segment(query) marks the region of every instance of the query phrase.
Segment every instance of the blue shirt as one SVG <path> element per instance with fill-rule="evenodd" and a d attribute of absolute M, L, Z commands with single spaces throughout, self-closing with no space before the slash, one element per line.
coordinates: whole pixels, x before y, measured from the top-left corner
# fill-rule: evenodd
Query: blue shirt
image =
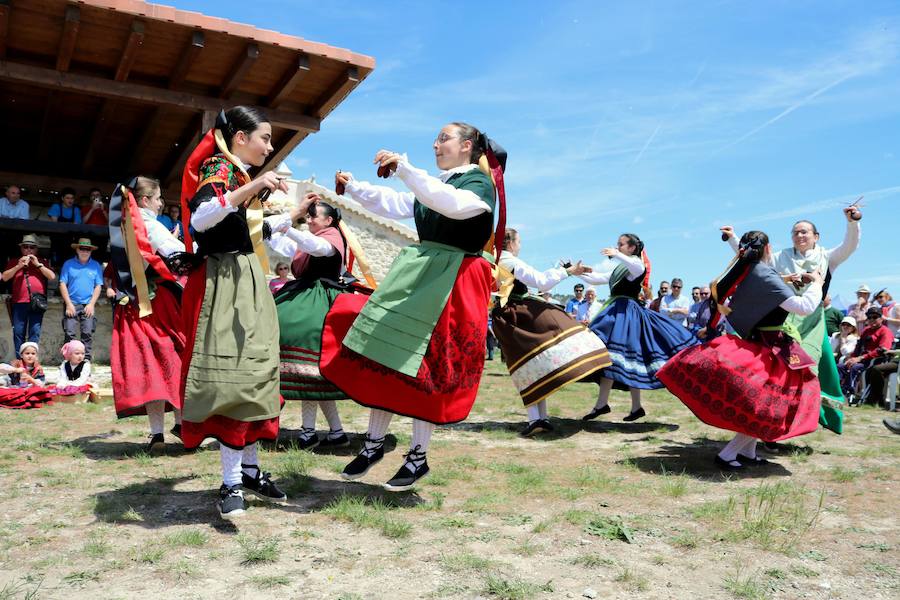
<path fill-rule="evenodd" d="M 21 199 L 14 204 L 5 197 L 1 197 L 0 200 L 0 217 L 19 219 L 30 219 L 29 206 L 27 202 Z"/>
<path fill-rule="evenodd" d="M 66 284 L 70 299 L 73 304 L 88 304 L 92 297 L 95 287 L 103 284 L 102 267 L 97 261 L 90 259 L 84 265 L 76 258 L 71 258 L 65 262 L 62 268 L 59 281 Z"/>
<path fill-rule="evenodd" d="M 82 224 L 82 219 L 80 208 L 74 205 L 71 207 L 63 207 L 61 203 L 56 203 L 48 210 L 48 216 L 57 218 L 58 221 Z"/>
<path fill-rule="evenodd" d="M 172 230 L 175 224 L 169 216 L 163 214 L 156 217 L 157 221 L 161 223 L 170 231 Z"/>
<path fill-rule="evenodd" d="M 570 314 L 574 314 L 577 316 L 579 312 L 582 312 L 586 310 L 583 306 L 586 302 L 584 299 L 578 300 L 573 297 L 568 300 L 565 307 L 565 312 Z"/>

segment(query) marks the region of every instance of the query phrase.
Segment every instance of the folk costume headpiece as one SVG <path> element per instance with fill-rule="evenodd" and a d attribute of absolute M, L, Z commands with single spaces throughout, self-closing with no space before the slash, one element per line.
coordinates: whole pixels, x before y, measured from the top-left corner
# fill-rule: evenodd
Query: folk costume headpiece
<path fill-rule="evenodd" d="M 69 360 L 72 355 L 74 351 L 80 351 L 84 352 L 85 348 L 84 344 L 78 340 L 70 340 L 61 347 L 61 353 L 65 360 Z"/>
<path fill-rule="evenodd" d="M 146 261 L 159 277 L 172 282 L 176 279 L 162 258 L 152 250 L 145 224 L 133 192 L 138 184 L 138 178 L 134 177 L 126 185 L 118 184 L 111 195 L 109 214 L 109 226 L 111 257 L 117 290 L 123 295 L 119 302 L 124 304 L 137 301 L 140 319 L 152 313 L 148 283 L 143 261 Z"/>
<path fill-rule="evenodd" d="M 240 160 L 228 149 L 227 140 L 237 133 L 228 121 L 224 110 L 218 114 L 214 127 L 207 132 L 186 162 L 182 179 L 181 202 L 181 215 L 186 249 L 192 247 L 192 240 L 190 232 L 190 201 L 203 184 L 199 179 L 200 167 L 205 160 L 220 152 L 234 167 L 239 186 L 247 184 L 252 180 Z M 263 242 L 263 209 L 259 198 L 255 196 L 246 204 L 246 219 L 254 251 L 265 273 L 270 271 L 267 254 Z M 224 204 L 224 197 L 218 200 Z"/>
<path fill-rule="evenodd" d="M 479 159 L 478 164 L 480 170 L 490 177 L 496 191 L 498 202 L 498 218 L 495 231 L 485 247 L 485 251 L 493 255 L 498 262 L 502 248 L 502 242 L 505 236 L 506 218 L 506 204 L 504 174 L 508 156 L 506 150 L 494 140 L 489 138 L 486 133 L 480 132 L 477 139 L 477 145 L 483 152 Z"/>

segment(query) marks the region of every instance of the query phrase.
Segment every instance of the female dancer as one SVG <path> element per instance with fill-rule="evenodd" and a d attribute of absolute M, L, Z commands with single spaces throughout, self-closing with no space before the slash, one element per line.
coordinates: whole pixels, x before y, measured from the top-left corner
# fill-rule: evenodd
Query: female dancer
<path fill-rule="evenodd" d="M 697 343 L 697 339 L 686 329 L 675 322 L 643 307 L 638 300 L 643 282 L 648 279 L 649 269 L 644 260 L 644 244 L 635 234 L 626 233 L 618 237 L 617 248 L 604 248 L 601 253 L 617 263 L 610 273 L 593 272 L 580 275 L 581 279 L 593 285 L 610 283 L 610 299 L 589 327 L 606 345 L 612 365 L 602 372 L 598 399 L 594 409 L 582 418 L 587 421 L 610 412 L 608 401 L 610 392 L 615 382 L 628 388 L 631 395 L 631 412 L 622 420 L 631 422 L 647 415 L 641 404 L 640 389 L 659 389 L 664 386 L 656 377 L 657 372 L 667 360 L 682 350 Z"/>
<path fill-rule="evenodd" d="M 686 349 L 670 360 L 656 375 L 701 420 L 713 426 L 735 431 L 737 435 L 716 456 L 715 463 L 725 470 L 735 470 L 768 462 L 756 456 L 757 438 L 767 441 L 781 440 L 811 432 L 817 428 L 820 392 L 818 380 L 810 368 L 816 363 L 801 347 L 797 333 L 790 323 L 788 314 L 811 315 L 821 303 L 823 279 L 820 272 L 814 271 L 808 275 L 808 284 L 802 296 L 797 296 L 773 268 L 766 263 L 771 254 L 768 237 L 761 231 L 749 231 L 741 237 L 737 256 L 723 275 L 710 285 L 716 306 L 711 322 L 712 330 L 723 312 L 740 337 L 724 335 L 702 345 Z M 722 305 L 730 298 L 728 309 Z"/>
<path fill-rule="evenodd" d="M 190 273 L 184 293 L 186 344 L 183 366 L 183 443 L 188 449 L 197 447 L 207 436 L 219 440 L 223 479 L 218 506 L 222 518 L 230 519 L 245 513 L 244 489 L 267 501 L 284 502 L 287 496 L 258 468 L 257 440 L 276 440 L 281 402 L 278 386 L 278 324 L 275 305 L 265 279 L 268 263 L 262 238 L 262 209 L 258 196 L 264 189 L 288 191 L 285 182 L 269 171 L 252 180 L 242 165 L 261 166 L 272 149 L 270 124 L 257 109 L 238 106 L 220 114 L 214 128 L 208 132 L 186 163 L 182 186 L 182 214 L 186 246 L 191 248 L 191 225 L 195 231 L 201 265 Z"/>
<path fill-rule="evenodd" d="M 482 257 L 482 250 L 491 240 L 495 202 L 494 178 L 500 195 L 500 225 L 504 220 L 502 167 L 485 135 L 465 123 L 451 123 L 443 127 L 433 145 L 440 174 L 437 178 L 411 165 L 404 155 L 382 150 L 374 157 L 381 173 L 394 168 L 396 177 L 411 191 L 403 192 L 354 180 L 349 173 L 337 172 L 336 184 L 345 186 L 346 193 L 372 211 L 393 218 L 414 218 L 421 243 L 403 249 L 377 291 L 369 298 L 343 293 L 336 300 L 324 323 L 320 368 L 323 375 L 359 403 L 372 408 L 365 445 L 360 454 L 341 473 L 345 479 L 362 478 L 383 456 L 384 438 L 393 413 L 414 417 L 412 441 L 403 466 L 384 486 L 389 491 L 407 490 L 429 471 L 425 455 L 435 425 L 465 420 L 474 402 L 483 368 L 487 325 L 485 315 L 492 280 L 490 263 Z"/>
<path fill-rule="evenodd" d="M 590 270 L 579 263 L 539 272 L 517 257 L 522 243 L 515 229 L 506 229 L 499 265 L 506 284 L 501 286 L 501 305 L 493 312 L 493 330 L 503 350 L 503 358 L 527 409 L 529 423 L 520 435 L 525 437 L 554 429 L 548 418 L 546 396 L 566 385 L 584 378 L 611 365 L 608 353 L 599 338 L 559 307 L 527 293 L 529 286 L 537 288 L 539 292 L 549 290 L 570 275 L 580 275 Z M 504 291 L 509 292 L 508 301 L 504 296 Z"/>
<path fill-rule="evenodd" d="M 114 306 L 113 329 L 111 352 L 112 381 L 116 413 L 119 418 L 147 414 L 151 426 L 147 452 L 164 449 L 164 416 L 166 411 L 175 411 L 175 424 L 170 433 L 181 438 L 181 405 L 180 387 L 181 357 L 185 341 L 181 311 L 181 285 L 163 260 L 176 253 L 183 253 L 185 246 L 156 217 L 163 204 L 159 181 L 145 177 L 136 177 L 126 186 L 119 186 L 111 196 L 110 213 L 111 261 L 114 267 L 114 286 L 122 300 Z"/>
<path fill-rule="evenodd" d="M 859 245 L 861 212 L 858 206 L 853 205 L 842 209 L 847 222 L 844 240 L 840 246 L 829 250 L 819 245 L 819 234 L 815 225 L 810 221 L 802 220 L 795 223 L 791 230 L 792 248 L 772 253 L 769 259 L 770 263 L 795 289 L 798 295 L 804 293 L 809 284 L 807 274 L 816 271 L 824 274 L 823 290 L 827 294 L 832 276 L 837 267 L 849 258 Z M 820 305 L 812 314 L 802 316 L 793 312 L 788 319 L 799 331 L 803 348 L 814 360 L 813 373 L 818 375 L 822 396 L 820 423 L 825 427 L 837 433 L 842 431 L 844 399 L 840 387 L 840 382 L 825 323 L 824 306 Z M 720 229 L 736 251 L 738 246 L 732 226 L 725 226 Z"/>
<path fill-rule="evenodd" d="M 335 401 L 348 397 L 323 377 L 319 371 L 323 321 L 334 300 L 346 287 L 339 282 L 346 269 L 347 244 L 341 229 L 341 214 L 339 209 L 321 201 L 319 195 L 308 193 L 293 213 L 267 219 L 273 230 L 270 245 L 280 254 L 292 257 L 291 267 L 295 280 L 284 285 L 275 295 L 280 334 L 280 358 L 281 394 L 287 400 L 300 400 L 303 424 L 298 446 L 303 449 L 317 447 L 340 447 L 349 445 L 349 440 L 343 430 Z M 328 421 L 330 432 L 320 441 L 315 428 L 317 410 L 320 406 Z M 292 227 L 294 215 L 304 215 L 309 231 L 300 231 Z"/>

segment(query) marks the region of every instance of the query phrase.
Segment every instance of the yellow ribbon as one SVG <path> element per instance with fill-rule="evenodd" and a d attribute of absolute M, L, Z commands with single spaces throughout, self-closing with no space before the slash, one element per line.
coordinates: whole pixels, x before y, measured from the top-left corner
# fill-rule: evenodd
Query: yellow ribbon
<path fill-rule="evenodd" d="M 504 307 L 507 303 L 514 286 L 515 278 L 513 273 L 503 267 L 498 263 L 493 270 L 493 276 L 497 283 L 498 292 L 497 293 L 497 301 L 499 307 Z"/>
<path fill-rule="evenodd" d="M 139 249 L 131 214 L 129 191 L 122 185 L 122 211 L 123 217 L 121 227 L 133 283 L 137 294 L 139 313 L 139 318 L 143 318 L 153 313 L 149 293 L 149 289 L 142 257 Z"/>
<path fill-rule="evenodd" d="M 355 257 L 364 278 L 371 289 L 377 289 L 377 283 L 372 273 L 371 268 L 361 246 L 358 241 L 355 235 L 342 220 L 339 224 L 339 228 L 344 236 L 351 251 Z"/>
<path fill-rule="evenodd" d="M 253 248 L 265 274 L 271 273 L 267 254 L 263 240 L 263 208 L 258 196 L 254 196 L 246 205 L 246 220 Z M 220 152 L 237 167 L 247 182 L 252 180 L 244 168 L 241 160 L 230 152 L 221 131 L 216 128 L 214 135 L 217 146 Z"/>

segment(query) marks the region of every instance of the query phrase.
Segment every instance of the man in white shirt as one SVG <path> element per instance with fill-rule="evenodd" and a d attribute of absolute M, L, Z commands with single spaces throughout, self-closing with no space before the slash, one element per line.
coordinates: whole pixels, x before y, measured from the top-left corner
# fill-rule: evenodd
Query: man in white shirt
<path fill-rule="evenodd" d="M 687 326 L 687 318 L 690 312 L 691 298 L 681 296 L 681 292 L 683 285 L 682 279 L 675 278 L 671 281 L 670 290 L 670 294 L 663 297 L 660 303 L 660 314 L 678 322 L 685 327 Z"/>
<path fill-rule="evenodd" d="M 29 206 L 27 202 L 21 199 L 21 191 L 19 187 L 15 185 L 10 185 L 7 189 L 5 197 L 0 198 L 0 218 L 29 219 L 30 217 Z"/>

